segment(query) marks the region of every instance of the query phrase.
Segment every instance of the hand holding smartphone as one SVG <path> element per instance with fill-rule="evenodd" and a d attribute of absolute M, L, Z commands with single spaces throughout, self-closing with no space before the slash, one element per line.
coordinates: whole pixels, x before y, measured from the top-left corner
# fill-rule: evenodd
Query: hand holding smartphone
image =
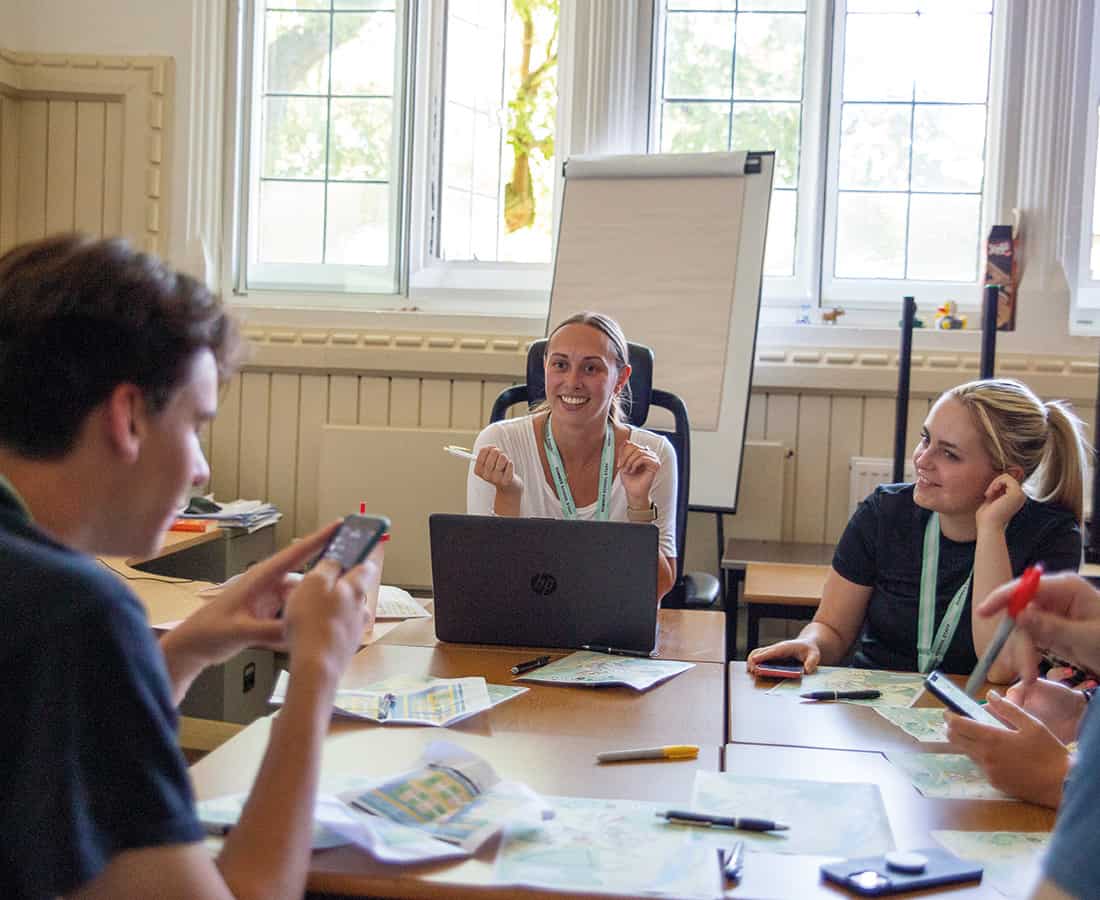
<path fill-rule="evenodd" d="M 389 529 L 390 523 L 386 517 L 355 514 L 347 516 L 329 540 L 325 547 L 309 568 L 315 566 L 321 559 L 333 559 L 341 566 L 341 574 L 353 568 L 364 560 Z"/>
<path fill-rule="evenodd" d="M 935 670 L 927 676 L 925 683 L 926 688 L 952 711 L 981 723 L 1001 728 L 1007 727 L 995 717 L 981 704 L 971 697 L 940 670 Z"/>
<path fill-rule="evenodd" d="M 756 663 L 756 675 L 775 678 L 801 678 L 804 673 L 803 661 L 795 657 L 785 657 L 783 658 L 771 659 Z"/>

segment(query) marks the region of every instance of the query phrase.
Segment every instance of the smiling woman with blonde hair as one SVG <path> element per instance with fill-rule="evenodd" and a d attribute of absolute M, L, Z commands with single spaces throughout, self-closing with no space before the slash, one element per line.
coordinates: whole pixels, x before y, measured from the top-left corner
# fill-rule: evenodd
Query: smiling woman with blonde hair
<path fill-rule="evenodd" d="M 659 530 L 658 560 L 658 600 L 673 586 L 676 566 L 675 510 L 677 485 L 674 450 L 666 438 L 627 423 L 621 407 L 629 397 L 628 343 L 621 329 L 612 318 L 587 311 L 566 319 L 549 334 L 544 359 L 546 399 L 531 415 L 492 423 L 481 432 L 474 445 L 475 462 L 471 465 L 467 491 L 467 510 L 470 514 L 626 521 L 656 525 Z"/>
<path fill-rule="evenodd" d="M 1009 379 L 990 379 L 963 384 L 945 392 L 930 409 L 913 455 L 916 483 L 881 486 L 859 505 L 838 544 L 818 612 L 797 638 L 754 650 L 747 661 L 750 672 L 766 659 L 797 657 L 810 672 L 819 664 L 840 664 L 854 647 L 853 664 L 868 668 L 969 673 L 991 639 L 999 621 L 973 615 L 971 597 L 981 599 L 1033 563 L 1042 562 L 1048 572 L 1077 568 L 1080 563 L 1084 470 L 1087 449 L 1079 420 L 1062 401 L 1042 402 L 1025 384 Z M 1014 674 L 1009 653 L 1003 653 L 988 675 L 992 681 L 1005 681 Z"/>

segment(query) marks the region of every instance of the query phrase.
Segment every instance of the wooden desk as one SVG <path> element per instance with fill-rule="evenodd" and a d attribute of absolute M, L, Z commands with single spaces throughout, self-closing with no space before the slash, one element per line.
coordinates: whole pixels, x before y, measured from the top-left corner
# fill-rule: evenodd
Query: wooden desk
<path fill-rule="evenodd" d="M 820 602 L 826 578 L 831 570 L 831 566 L 805 564 L 752 562 L 747 565 L 743 587 L 743 601 L 747 609 L 747 628 L 746 655 L 759 645 L 759 621 L 763 616 L 787 619 L 811 619 Z"/>
<path fill-rule="evenodd" d="M 487 758 L 502 777 L 520 780 L 544 795 L 661 800 L 684 803 L 690 797 L 696 770 L 719 770 L 720 746 L 702 747 L 698 760 L 597 766 L 594 754 L 609 747 L 608 739 L 576 736 L 547 739 L 542 735 L 515 733 L 486 736 L 460 730 L 334 723 L 324 749 L 321 777 L 351 774 L 389 776 L 408 769 L 427 742 L 444 738 Z M 310 890 L 387 897 L 496 897 L 500 898 L 552 896 L 544 891 L 518 891 L 514 888 L 490 889 L 495 842 L 490 842 L 476 858 L 457 863 L 404 867 L 376 863 L 367 853 L 346 847 L 313 854 L 308 885 Z M 268 739 L 270 719 L 260 719 L 190 769 L 197 799 L 203 799 L 249 789 Z"/>
<path fill-rule="evenodd" d="M 726 601 L 727 647 L 730 661 L 736 657 L 737 650 L 736 633 L 737 629 L 738 587 L 743 584 L 746 566 L 751 562 L 820 565 L 831 565 L 834 548 L 833 544 L 801 543 L 730 539 L 726 543 L 720 564 L 723 577 L 723 591 Z"/>
<path fill-rule="evenodd" d="M 1055 812 L 1029 803 L 1010 801 L 938 800 L 925 798 L 914 788 L 907 777 L 878 753 L 784 747 L 762 747 L 730 744 L 723 749 L 723 771 L 765 777 L 785 776 L 798 779 L 873 783 L 879 786 L 897 847 L 907 850 L 937 845 L 929 833 L 934 830 L 1047 831 L 1054 826 Z M 823 884 L 818 870 L 823 858 L 757 853 L 747 856 L 743 881 L 726 896 L 764 898 L 797 898 L 804 900 L 855 896 Z M 1002 897 L 991 885 L 948 889 L 941 893 L 952 898 Z"/>
<path fill-rule="evenodd" d="M 683 661 L 725 663 L 725 634 L 713 612 L 705 610 L 661 609 L 659 613 L 658 658 Z M 493 645 L 457 645 L 439 641 L 436 636 L 434 618 L 422 618 L 406 621 L 379 639 L 377 643 L 427 647 L 443 646 L 488 648 Z M 531 655 L 537 655 L 538 648 L 522 648 L 531 650 Z M 430 611 L 432 607 L 430 601 L 423 604 Z"/>
<path fill-rule="evenodd" d="M 592 688 L 544 685 L 533 682 L 516 682 L 530 691 L 491 710 L 448 728 L 446 734 L 462 731 L 487 735 L 516 732 L 544 736 L 552 742 L 562 735 L 581 737 L 604 734 L 617 746 L 628 747 L 687 743 L 718 746 L 724 742 L 723 715 L 720 704 L 724 694 L 724 666 L 712 663 L 698 663 L 691 669 L 642 693 L 623 687 Z M 379 642 L 357 654 L 341 682 L 341 688 L 359 688 L 392 675 L 403 674 L 454 677 L 482 675 L 491 683 L 512 684 L 511 666 L 530 658 L 530 651 L 445 644 L 432 647 L 398 646 Z M 549 654 L 555 659 L 566 654 L 561 652 Z"/>
<path fill-rule="evenodd" d="M 773 679 L 755 679 L 747 673 L 745 662 L 732 662 L 728 668 L 728 742 L 742 744 L 756 744 L 855 751 L 951 752 L 948 744 L 919 742 L 883 718 L 871 708 L 848 703 L 819 703 L 801 700 L 796 693 L 772 694 L 768 691 L 778 683 Z M 943 706 L 925 691 L 916 706 Z"/>

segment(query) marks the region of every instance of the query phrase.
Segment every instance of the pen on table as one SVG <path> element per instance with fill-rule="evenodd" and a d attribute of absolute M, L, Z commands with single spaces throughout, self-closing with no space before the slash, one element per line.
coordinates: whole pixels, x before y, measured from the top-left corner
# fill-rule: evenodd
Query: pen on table
<path fill-rule="evenodd" d="M 965 691 L 968 696 L 974 697 L 985 682 L 989 670 L 1015 627 L 1017 616 L 1035 596 L 1043 570 L 1043 563 L 1036 563 L 1025 570 L 1011 596 L 1005 616 L 1000 623 L 990 643 L 966 683 Z"/>
<path fill-rule="evenodd" d="M 841 691 L 833 690 L 822 690 L 803 693 L 799 695 L 802 699 L 818 701 L 861 700 L 877 699 L 881 696 L 881 691 L 873 689 Z"/>
<path fill-rule="evenodd" d="M 516 675 L 525 673 L 537 668 L 547 665 L 550 661 L 550 657 L 545 655 L 537 658 L 519 663 L 511 668 L 511 674 Z"/>
<path fill-rule="evenodd" d="M 477 456 L 469 449 L 456 445 L 446 445 L 443 447 L 443 451 L 457 457 L 469 460 L 476 460 Z"/>
<path fill-rule="evenodd" d="M 583 644 L 582 649 L 593 652 L 597 652 L 612 655 L 616 655 L 646 658 L 651 656 L 652 652 L 618 648 L 595 644 Z"/>
<path fill-rule="evenodd" d="M 720 865 L 726 878 L 731 881 L 739 881 L 742 874 L 744 855 L 744 841 L 737 841 L 727 850 L 718 850 Z"/>
<path fill-rule="evenodd" d="M 638 760 L 661 759 L 692 759 L 697 758 L 700 748 L 696 745 L 667 745 L 655 747 L 601 752 L 597 754 L 597 762 L 604 763 Z"/>
<path fill-rule="evenodd" d="M 705 827 L 724 827 L 740 830 L 764 832 L 769 831 L 782 831 L 789 830 L 789 826 L 772 820 L 748 817 L 732 817 L 682 810 L 656 811 L 657 817 L 662 817 L 671 823 Z"/>

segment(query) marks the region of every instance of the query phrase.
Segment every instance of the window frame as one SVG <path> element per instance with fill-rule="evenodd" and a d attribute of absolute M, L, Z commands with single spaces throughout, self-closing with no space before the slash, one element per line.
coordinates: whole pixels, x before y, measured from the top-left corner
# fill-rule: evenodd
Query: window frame
<path fill-rule="evenodd" d="M 825 154 L 828 170 L 824 186 L 825 204 L 820 261 L 821 268 L 819 302 L 820 307 L 840 305 L 850 310 L 896 308 L 901 297 L 914 296 L 926 307 L 954 300 L 960 309 L 977 311 L 981 306 L 981 287 L 984 282 L 985 241 L 991 227 L 996 222 L 1001 204 L 1001 174 L 1003 142 L 997 139 L 1002 130 L 1007 54 L 1006 32 L 1007 4 L 1002 0 L 992 0 L 992 13 L 982 196 L 977 247 L 977 279 L 972 282 L 959 282 L 872 278 L 860 279 L 832 277 L 828 272 L 836 250 L 841 106 L 843 101 L 842 66 L 845 36 L 843 21 L 846 11 L 846 0 L 835 0 L 831 61 L 832 87 L 829 105 L 829 136 Z"/>
<path fill-rule="evenodd" d="M 1065 227 L 1061 257 L 1070 291 L 1070 334 L 1100 335 L 1100 280 L 1091 276 L 1092 233 L 1100 213 L 1094 199 L 1099 158 L 1097 143 L 1100 138 L 1100 17 L 1089 3 L 1079 5 L 1075 47 L 1075 77 L 1069 134 L 1084 134 L 1083 141 L 1071 141 L 1069 148 Z M 1072 189 L 1074 184 L 1082 185 L 1080 192 Z"/>

